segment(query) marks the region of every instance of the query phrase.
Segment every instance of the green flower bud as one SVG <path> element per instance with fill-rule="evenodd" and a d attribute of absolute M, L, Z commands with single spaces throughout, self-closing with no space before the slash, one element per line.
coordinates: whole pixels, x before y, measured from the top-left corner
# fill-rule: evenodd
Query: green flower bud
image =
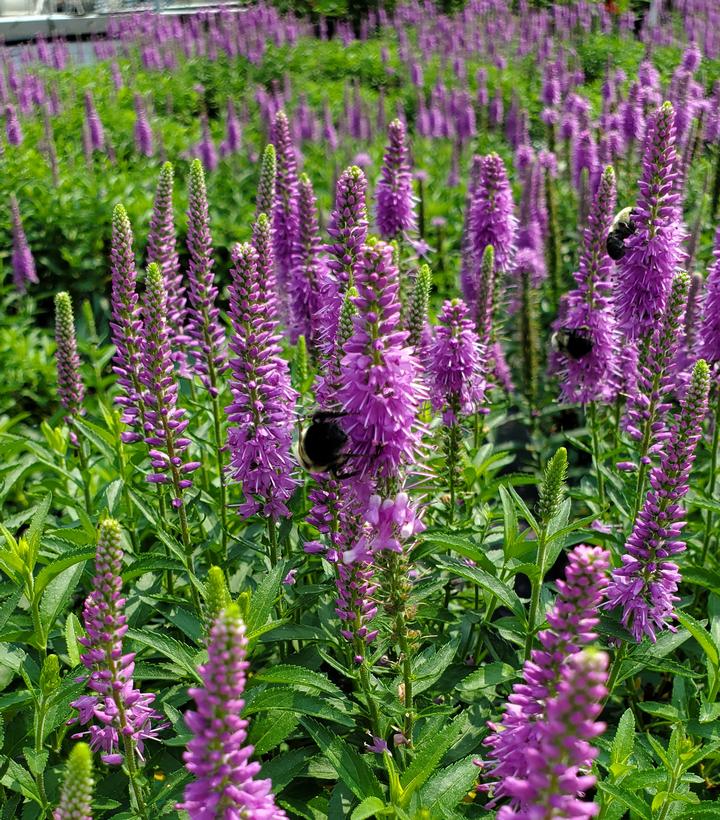
<path fill-rule="evenodd" d="M 48 655 L 43 664 L 40 677 L 40 688 L 43 695 L 47 697 L 60 687 L 60 670 L 58 657 L 54 654 Z"/>
<path fill-rule="evenodd" d="M 561 446 L 547 464 L 543 480 L 539 492 L 538 512 L 543 526 L 547 526 L 557 512 L 564 499 L 567 474 L 567 450 Z"/>
<path fill-rule="evenodd" d="M 222 610 L 224 610 L 232 601 L 223 570 L 219 567 L 215 566 L 211 566 L 208 573 L 208 578 L 206 586 L 205 605 L 205 612 L 206 622 L 208 626 L 212 624 Z"/>
<path fill-rule="evenodd" d="M 92 755 L 89 747 L 86 743 L 77 742 L 71 751 L 67 762 L 65 778 L 61 792 L 60 802 L 54 816 L 55 820 L 84 820 L 91 817 L 91 807 L 93 786 L 92 765 Z"/>

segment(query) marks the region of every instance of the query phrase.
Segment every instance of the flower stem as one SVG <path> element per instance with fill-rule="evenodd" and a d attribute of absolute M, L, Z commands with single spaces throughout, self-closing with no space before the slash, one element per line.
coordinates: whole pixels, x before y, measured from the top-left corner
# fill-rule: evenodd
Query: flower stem
<path fill-rule="evenodd" d="M 215 443 L 217 459 L 220 495 L 221 539 L 222 554 L 224 559 L 227 558 L 227 505 L 226 484 L 222 453 L 223 444 L 222 439 L 220 407 L 218 396 L 214 394 L 212 401 Z"/>
<path fill-rule="evenodd" d="M 278 547 L 276 525 L 275 519 L 272 515 L 267 518 L 269 542 L 270 559 L 272 568 L 276 566 L 278 562 Z"/>
<path fill-rule="evenodd" d="M 372 693 L 367 665 L 364 657 L 359 669 L 359 678 L 362 691 L 365 699 L 369 717 L 372 735 L 376 737 L 380 736 L 380 720 L 378 708 Z"/>
<path fill-rule="evenodd" d="M 83 440 L 79 439 L 77 447 L 77 452 L 81 470 L 83 491 L 86 511 L 88 516 L 92 516 L 92 503 L 89 486 L 90 478 L 88 471 L 88 466 L 87 457 L 85 453 Z"/>
<path fill-rule="evenodd" d="M 601 469 L 600 460 L 600 453 L 598 429 L 597 416 L 597 407 L 595 402 L 590 402 L 588 406 L 588 419 L 591 430 L 592 440 L 593 459 L 597 474 L 597 478 L 598 494 L 601 507 L 605 507 L 605 493 L 604 480 Z"/>
<path fill-rule="evenodd" d="M 407 625 L 404 608 L 402 607 L 397 611 L 395 627 L 401 655 L 402 665 L 405 716 L 403 733 L 408 741 L 409 745 L 412 745 L 412 736 L 414 720 L 413 708 L 412 665 L 411 653 L 407 635 Z"/>
<path fill-rule="evenodd" d="M 720 441 L 720 391 L 718 391 L 717 403 L 714 415 L 714 426 L 712 443 L 711 448 L 711 456 L 710 475 L 707 490 L 708 497 L 711 501 L 714 494 L 717 477 L 717 466 L 718 452 Z M 702 551 L 701 556 L 700 565 L 702 568 L 705 564 L 713 531 L 713 518 L 712 511 L 708 509 L 706 517 Z"/>
<path fill-rule="evenodd" d="M 524 660 L 528 660 L 531 652 L 535 629 L 535 624 L 539 608 L 540 596 L 543 580 L 545 573 L 546 551 L 546 533 L 544 527 L 538 539 L 537 559 L 536 563 L 538 571 L 537 575 L 532 582 L 531 599 L 528 623 L 528 628 L 524 652 Z"/>

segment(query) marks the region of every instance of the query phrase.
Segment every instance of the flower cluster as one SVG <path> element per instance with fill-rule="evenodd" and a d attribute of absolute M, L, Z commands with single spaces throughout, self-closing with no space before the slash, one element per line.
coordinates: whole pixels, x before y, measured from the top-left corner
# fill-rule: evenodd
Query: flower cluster
<path fill-rule="evenodd" d="M 631 339 L 644 337 L 651 333 L 658 315 L 663 312 L 670 290 L 672 280 L 684 257 L 682 242 L 684 233 L 679 214 L 680 199 L 675 182 L 678 162 L 675 146 L 675 115 L 672 105 L 666 102 L 655 114 L 648 125 L 643 154 L 643 171 L 639 186 L 639 195 L 635 210 L 636 232 L 625 241 L 626 253 L 618 264 L 618 316 L 623 329 Z"/>
<path fill-rule="evenodd" d="M 462 300 L 445 301 L 438 319 L 439 323 L 427 352 L 429 361 L 428 368 L 433 381 L 431 399 L 434 409 L 443 411 L 444 424 L 457 424 L 460 415 L 467 415 L 474 411 L 482 400 L 485 386 L 481 368 L 481 351 L 473 323 L 468 316 L 468 308 Z"/>
<path fill-rule="evenodd" d="M 111 243 L 111 271 L 112 279 L 110 331 L 115 350 L 113 358 L 113 368 L 122 391 L 115 401 L 123 408 L 122 422 L 136 429 L 123 432 L 120 437 L 125 443 L 141 441 L 144 428 L 144 409 L 140 400 L 142 388 L 140 381 L 142 322 L 137 290 L 137 273 L 133 245 L 132 230 L 125 208 L 118 204 L 113 211 Z"/>
<path fill-rule="evenodd" d="M 415 421 L 423 394 L 418 378 L 418 363 L 411 349 L 406 346 L 408 333 L 399 328 L 400 311 L 398 271 L 393 261 L 392 247 L 379 241 L 376 245 L 365 247 L 358 261 L 356 276 L 358 295 L 354 300 L 358 313 L 353 319 L 353 334 L 345 344 L 341 368 L 341 385 L 337 393 L 337 400 L 346 415 L 342 422 L 350 440 L 349 448 L 354 454 L 353 465 L 361 474 L 394 475 L 402 463 L 413 460 L 420 442 Z"/>
<path fill-rule="evenodd" d="M 86 636 L 78 639 L 87 650 L 81 657 L 90 673 L 85 682 L 93 694 L 83 695 L 71 704 L 79 714 L 70 720 L 70 724 L 88 725 L 87 731 L 75 734 L 75 739 L 89 734 L 91 750 L 102 752 L 101 758 L 106 764 L 117 765 L 122 763 L 125 751 L 142 756 L 145 740 L 155 738 L 164 725 L 157 723 L 161 716 L 151 707 L 156 695 L 142 693 L 134 687 L 133 678 L 135 653 L 123 653 L 123 637 L 127 631 L 127 619 L 123 612 L 124 603 L 121 575 L 123 555 L 121 530 L 117 521 L 107 518 L 99 526 L 93 589 L 85 601 L 83 616 Z"/>
<path fill-rule="evenodd" d="M 503 782 L 504 790 L 512 802 L 512 806 L 504 806 L 497 812 L 497 820 L 551 820 L 555 818 L 573 818 L 577 820 L 589 820 L 598 814 L 598 805 L 581 798 L 596 783 L 594 775 L 585 773 L 598 752 L 590 742 L 605 731 L 605 724 L 596 720 L 602 709 L 602 701 L 607 693 L 606 685 L 608 657 L 604 652 L 585 650 L 570 657 L 565 665 L 554 695 L 546 701 L 544 720 L 537 725 L 537 731 L 532 743 L 524 749 L 528 771 L 523 775 L 509 776 Z"/>
<path fill-rule="evenodd" d="M 83 404 L 85 390 L 80 371 L 80 360 L 77 350 L 73 311 L 70 296 L 66 291 L 56 294 L 55 301 L 55 335 L 57 347 L 56 353 L 58 385 L 58 392 L 61 404 L 67 412 L 66 420 L 84 413 Z"/>
<path fill-rule="evenodd" d="M 207 662 L 198 668 L 203 685 L 188 690 L 195 703 L 195 710 L 184 713 L 185 722 L 193 735 L 184 754 L 185 765 L 195 779 L 185 787 L 184 800 L 177 808 L 188 812 L 190 820 L 241 820 L 248 817 L 257 820 L 282 820 L 287 814 L 276 806 L 271 790 L 271 780 L 256 780 L 261 764 L 249 760 L 254 748 L 247 743 L 248 721 L 240 716 L 244 706 L 243 694 L 249 664 L 246 660 L 247 640 L 238 607 L 232 604 L 217 616 L 210 631 Z"/>
<path fill-rule="evenodd" d="M 707 408 L 709 385 L 709 367 L 703 359 L 695 365 L 688 389 L 669 433 L 660 462 L 650 473 L 650 487 L 625 548 L 622 567 L 614 570 L 608 593 L 607 608 L 623 607 L 622 621 L 638 643 L 645 634 L 654 642 L 659 631 L 669 628 L 678 586 L 681 578 L 678 566 L 670 559 L 685 549 L 683 541 L 679 540 L 684 524 L 685 511 L 679 502 L 689 490 L 689 477 Z"/>
<path fill-rule="evenodd" d="M 195 159 L 191 164 L 188 182 L 188 218 L 187 243 L 190 259 L 188 272 L 190 308 L 188 312 L 187 332 L 192 341 L 193 348 L 194 368 L 213 397 L 218 394 L 218 377 L 226 370 L 225 334 L 223 327 L 219 321 L 219 310 L 215 303 L 218 290 L 214 283 L 212 238 L 210 232 L 207 193 L 202 163 Z"/>
<path fill-rule="evenodd" d="M 619 342 L 614 313 L 614 305 L 611 290 L 612 262 L 606 251 L 606 239 L 615 209 L 615 176 L 612 167 L 607 167 L 603 173 L 592 205 L 584 235 L 578 271 L 575 275 L 577 287 L 567 295 L 566 315 L 556 323 L 555 332 L 574 334 L 588 344 L 590 350 L 579 355 L 570 350 L 558 356 L 556 365 L 562 376 L 560 383 L 562 399 L 567 402 L 612 401 L 616 392 L 616 354 Z"/>
<path fill-rule="evenodd" d="M 156 191 L 147 242 L 147 264 L 156 262 L 162 272 L 167 296 L 168 321 L 177 346 L 187 342 L 184 336 L 187 297 L 177 250 L 173 203 L 174 170 L 171 163 L 167 162 L 162 166 Z"/>
<path fill-rule="evenodd" d="M 713 365 L 720 360 L 720 228 L 718 228 L 715 237 L 713 262 L 709 269 L 706 283 L 707 295 L 704 303 L 702 323 L 700 329 L 700 356 Z"/>
<path fill-rule="evenodd" d="M 405 126 L 396 118 L 388 125 L 388 141 L 380 178 L 376 188 L 376 200 L 377 206 L 376 217 L 378 228 L 382 237 L 388 240 L 394 239 L 406 232 L 414 230 L 416 226 L 416 218 L 412 188 L 412 176 L 408 164 Z"/>
<path fill-rule="evenodd" d="M 67 764 L 65 777 L 61 791 L 59 804 L 53 813 L 53 820 L 92 820 L 92 795 L 93 789 L 92 756 L 89 746 L 84 743 L 80 742 L 75 744 L 70 753 Z"/>
<path fill-rule="evenodd" d="M 610 563 L 608 552 L 600 548 L 580 545 L 570 553 L 564 581 L 558 582 L 558 598 L 547 618 L 550 629 L 542 631 L 537 635 L 543 649 L 534 649 L 523 670 L 523 683 L 515 684 L 500 725 L 489 724 L 493 732 L 484 742 L 490 747 L 490 778 L 498 781 L 494 787 L 494 801 L 510 796 L 514 807 L 522 802 L 514 790 L 514 784 L 530 777 L 537 762 L 532 763 L 528 757 L 528 749 L 538 749 L 541 739 L 554 727 L 547 707 L 559 694 L 561 685 L 573 676 L 570 659 L 596 638 L 594 630 L 598 622 L 598 606 L 603 599 L 607 582 L 606 573 Z M 587 757 L 576 764 L 588 766 L 592 758 Z"/>
<path fill-rule="evenodd" d="M 189 422 L 184 418 L 185 410 L 177 405 L 178 386 L 173 367 L 170 337 L 170 329 L 167 319 L 167 297 L 162 273 L 156 262 L 148 266 L 142 314 L 144 334 L 140 380 L 144 389 L 140 398 L 144 406 L 145 430 L 145 442 L 150 446 L 149 455 L 154 472 L 146 476 L 149 482 L 159 484 L 172 483 L 175 494 L 172 504 L 177 507 L 182 506 L 182 491 L 192 486 L 192 480 L 186 477 L 200 466 L 200 462 L 183 462 L 182 454 L 191 442 L 183 434 Z"/>
<path fill-rule="evenodd" d="M 307 175 L 302 174 L 299 183 L 298 227 L 292 259 L 292 266 L 290 298 L 291 331 L 290 335 L 291 343 L 296 343 L 299 335 L 303 335 L 311 351 L 315 352 L 318 333 L 317 326 L 321 304 L 320 300 L 321 292 L 320 284 L 324 275 L 324 262 L 320 255 L 321 247 L 317 215 L 317 204 L 312 185 Z"/>
<path fill-rule="evenodd" d="M 26 237 L 23 226 L 17 199 L 13 194 L 10 200 L 11 207 L 13 247 L 11 260 L 14 284 L 19 292 L 24 293 L 29 284 L 38 284 L 35 262 Z"/>
<path fill-rule="evenodd" d="M 250 244 L 242 244 L 233 248 L 230 293 L 230 314 L 233 332 L 230 348 L 234 355 L 230 364 L 232 374 L 230 385 L 234 401 L 225 409 L 229 420 L 228 445 L 231 454 L 230 467 L 232 477 L 242 483 L 245 501 L 238 509 L 244 518 L 260 511 L 269 516 L 289 516 L 286 504 L 298 483 L 291 476 L 293 465 L 290 453 L 296 395 L 291 386 L 287 362 L 282 358 L 276 319 L 268 312 L 259 281 L 258 254 Z"/>

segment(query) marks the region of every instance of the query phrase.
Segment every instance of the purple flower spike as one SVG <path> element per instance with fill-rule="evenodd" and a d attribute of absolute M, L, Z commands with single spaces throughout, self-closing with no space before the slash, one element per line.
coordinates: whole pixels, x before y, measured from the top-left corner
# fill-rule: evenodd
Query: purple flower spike
<path fill-rule="evenodd" d="M 344 356 L 341 363 L 341 386 L 337 394 L 337 400 L 345 413 L 344 426 L 350 440 L 349 449 L 354 454 L 353 465 L 361 474 L 369 475 L 394 476 L 402 464 L 415 458 L 419 444 L 419 436 L 415 420 L 420 403 L 424 397 L 418 379 L 419 365 L 411 349 L 407 346 L 408 332 L 400 329 L 399 277 L 391 246 L 381 241 L 372 246 L 366 246 L 358 261 L 356 272 L 357 297 L 353 300 L 358 313 L 353 319 L 353 333 L 344 346 Z"/>
<path fill-rule="evenodd" d="M 707 292 L 704 304 L 702 324 L 700 330 L 700 356 L 713 365 L 720 360 L 720 228 L 718 228 L 715 238 L 714 255 L 714 260 L 709 269 L 706 286 Z"/>
<path fill-rule="evenodd" d="M 110 323 L 111 337 L 116 349 L 113 359 L 113 370 L 116 374 L 122 393 L 116 400 L 123 409 L 122 422 L 137 429 L 122 434 L 123 441 L 129 442 L 142 440 L 143 407 L 140 401 L 142 387 L 140 381 L 142 321 L 137 292 L 137 274 L 133 246 L 133 237 L 130 223 L 124 207 L 118 204 L 113 211 L 111 245 L 111 261 L 112 283 L 111 303 L 112 313 Z"/>
<path fill-rule="evenodd" d="M 571 657 L 565 666 L 555 694 L 546 704 L 544 721 L 539 724 L 535 742 L 525 748 L 528 770 L 524 776 L 508 777 L 503 783 L 505 791 L 512 801 L 512 807 L 505 806 L 498 811 L 496 820 L 539 820 L 543 818 L 572 818 L 576 820 L 589 820 L 599 813 L 599 805 L 582 799 L 586 792 L 596 784 L 595 776 L 584 773 L 598 753 L 590 742 L 605 731 L 605 724 L 595 720 L 602 710 L 602 701 L 607 693 L 606 685 L 608 657 L 606 653 L 588 649 Z"/>
<path fill-rule="evenodd" d="M 555 355 L 557 369 L 562 373 L 560 384 L 562 401 L 569 402 L 611 401 L 616 394 L 616 355 L 619 345 L 611 288 L 612 262 L 606 251 L 606 239 L 615 210 L 615 176 L 612 167 L 607 167 L 602 175 L 584 233 L 579 268 L 574 277 L 578 286 L 567 295 L 565 318 L 556 322 L 555 329 L 558 333 L 572 333 L 586 341 L 591 349 L 578 356 L 572 351 Z"/>
<path fill-rule="evenodd" d="M 335 207 L 331 215 L 327 229 L 332 242 L 323 249 L 329 254 L 328 267 L 343 288 L 352 283 L 357 259 L 367 238 L 368 228 L 368 218 L 366 201 L 367 189 L 367 181 L 362 170 L 355 165 L 344 170 L 336 185 Z"/>
<path fill-rule="evenodd" d="M 316 200 L 312 184 L 307 175 L 302 174 L 299 184 L 299 223 L 293 257 L 292 275 L 290 284 L 291 328 L 290 340 L 292 344 L 296 344 L 299 334 L 304 336 L 311 353 L 316 352 L 318 315 L 321 308 L 320 296 L 321 292 L 320 285 L 325 272 L 325 266 L 320 254 L 321 246 L 318 225 Z"/>
<path fill-rule="evenodd" d="M 153 156 L 153 137 L 152 130 L 150 125 L 144 100 L 140 94 L 138 92 L 134 96 L 134 103 L 136 118 L 134 128 L 134 134 L 136 150 L 141 154 L 148 157 Z"/>
<path fill-rule="evenodd" d="M 13 280 L 17 290 L 21 293 L 25 292 L 28 284 L 38 284 L 38 279 L 34 259 L 24 231 L 18 203 L 15 195 L 11 195 L 12 230 L 13 242 L 12 258 Z"/>
<path fill-rule="evenodd" d="M 618 264 L 618 288 L 617 301 L 619 321 L 629 338 L 641 338 L 652 332 L 658 315 L 664 310 L 672 280 L 684 257 L 682 246 L 684 232 L 680 219 L 680 197 L 676 190 L 677 158 L 675 147 L 675 117 L 672 105 L 666 102 L 656 113 L 648 125 L 644 148 L 642 177 L 639 183 L 639 193 L 634 220 L 637 227 L 635 234 L 625 241 L 626 253 Z"/>
<path fill-rule="evenodd" d="M 275 261 L 283 315 L 286 314 L 287 291 L 293 263 L 293 255 L 298 229 L 298 185 L 297 162 L 295 150 L 290 133 L 288 119 L 282 110 L 276 114 L 273 124 L 271 141 L 275 148 L 277 165 L 275 199 L 272 221 Z"/>
<path fill-rule="evenodd" d="M 405 127 L 399 119 L 395 119 L 388 126 L 388 140 L 380 179 L 376 188 L 376 199 L 377 203 L 376 218 L 379 231 L 383 238 L 389 240 L 394 239 L 406 232 L 416 230 L 415 202 L 412 189 L 412 177 L 408 163 L 408 156 Z"/>
<path fill-rule="evenodd" d="M 623 607 L 622 621 L 639 643 L 646 634 L 654 643 L 658 631 L 670 629 L 677 589 L 681 578 L 678 566 L 670 559 L 686 548 L 680 537 L 684 524 L 685 510 L 679 502 L 689 489 L 689 479 L 697 444 L 702 434 L 702 424 L 707 411 L 709 384 L 709 369 L 705 360 L 699 360 L 695 366 L 689 385 L 671 429 L 659 466 L 653 467 L 649 476 L 650 487 L 625 548 L 622 567 L 613 571 L 606 608 Z"/>
<path fill-rule="evenodd" d="M 474 264 L 468 272 L 466 280 L 462 283 L 465 300 L 472 309 L 477 299 L 478 277 L 482 256 L 488 244 L 493 246 L 495 257 L 495 282 L 510 271 L 513 265 L 517 230 L 517 221 L 513 213 L 513 202 L 512 193 L 503 161 L 496 153 L 481 158 L 478 181 L 470 207 L 468 233 L 470 250 L 474 259 Z"/>
<path fill-rule="evenodd" d="M 214 283 L 212 238 L 210 231 L 207 193 L 202 163 L 197 159 L 191 163 L 188 181 L 188 216 L 187 245 L 190 257 L 188 273 L 190 307 L 188 311 L 187 332 L 191 340 L 194 370 L 213 397 L 218 394 L 219 376 L 226 370 L 225 334 L 219 319 L 219 310 L 216 305 L 218 290 Z"/>
<path fill-rule="evenodd" d="M 13 146 L 19 146 L 23 140 L 23 135 L 15 106 L 8 104 L 5 110 L 5 114 L 6 136 L 9 144 Z"/>
<path fill-rule="evenodd" d="M 118 765 L 123 762 L 125 749 L 124 739 L 130 739 L 131 746 L 141 759 L 145 740 L 155 739 L 158 733 L 167 724 L 156 724 L 161 716 L 151 707 L 155 694 L 144 694 L 133 687 L 134 653 L 123 654 L 123 638 L 127 631 L 127 619 L 123 612 L 122 582 L 121 577 L 123 554 L 120 525 L 113 519 L 105 519 L 99 526 L 93 589 L 85 601 L 83 619 L 87 636 L 77 639 L 88 650 L 80 657 L 90 673 L 86 680 L 87 686 L 93 694 L 83 695 L 70 705 L 78 710 L 78 715 L 70 720 L 69 724 L 89 725 L 87 731 L 72 735 L 77 738 L 89 735 L 91 750 L 102 752 L 101 759 L 109 765 Z"/>
<path fill-rule="evenodd" d="M 186 309 L 186 293 L 177 250 L 173 203 L 174 170 L 172 164 L 168 162 L 162 166 L 156 191 L 147 243 L 147 264 L 155 262 L 161 269 L 167 294 L 168 320 L 175 342 L 184 335 Z"/>
<path fill-rule="evenodd" d="M 247 742 L 248 721 L 240 716 L 245 704 L 242 696 L 249 664 L 246 660 L 247 638 L 237 605 L 231 605 L 219 614 L 210 630 L 207 662 L 198 669 L 203 685 L 188 690 L 195 703 L 195 710 L 186 712 L 183 718 L 193 735 L 183 756 L 188 770 L 196 779 L 185 787 L 184 802 L 176 807 L 188 812 L 190 820 L 241 820 L 248 817 L 257 820 L 282 820 L 287 815 L 275 805 L 271 781 L 255 779 L 261 768 L 259 763 L 249 761 L 254 749 Z"/>
<path fill-rule="evenodd" d="M 90 146 L 93 151 L 103 151 L 105 147 L 105 138 L 103 126 L 96 108 L 91 91 L 87 90 L 84 97 L 85 111 L 85 121 L 87 125 L 90 141 Z"/>
<path fill-rule="evenodd" d="M 443 410 L 443 422 L 448 425 L 457 423 L 460 416 L 470 414 L 476 410 L 484 395 L 485 385 L 481 367 L 481 350 L 473 322 L 469 319 L 467 306 L 459 299 L 445 302 L 438 318 L 439 324 L 428 350 L 429 370 L 433 380 L 432 405 L 437 410 Z"/>
<path fill-rule="evenodd" d="M 177 406 L 178 385 L 174 373 L 170 340 L 170 330 L 167 319 L 167 297 L 161 271 L 156 263 L 148 265 L 143 308 L 143 338 L 142 367 L 140 377 L 143 387 L 142 400 L 145 407 L 145 442 L 150 446 L 149 455 L 154 472 L 146 478 L 152 483 L 173 483 L 175 494 L 174 505 L 179 507 L 183 490 L 191 486 L 193 481 L 186 477 L 200 465 L 196 462 L 184 462 L 181 455 L 187 448 L 190 441 L 182 435 L 189 424 L 184 418 L 185 410 Z"/>
<path fill-rule="evenodd" d="M 61 404 L 67 413 L 65 419 L 69 422 L 71 418 L 80 415 L 84 412 L 83 405 L 85 390 L 80 371 L 80 360 L 77 350 L 73 311 L 70 296 L 66 291 L 56 294 L 55 301 L 55 335 L 57 347 L 56 356 L 57 364 L 58 392 Z"/>
<path fill-rule="evenodd" d="M 294 421 L 294 408 L 297 396 L 291 387 L 288 364 L 282 357 L 276 318 L 268 310 L 259 279 L 258 256 L 251 244 L 235 245 L 232 254 L 234 265 L 231 271 L 230 310 L 233 332 L 230 347 L 234 355 L 230 364 L 232 375 L 230 385 L 234 402 L 225 409 L 229 420 L 228 442 L 231 476 L 242 484 L 245 501 L 238 509 L 241 516 L 247 517 L 257 512 L 276 517 L 291 515 L 286 505 L 298 482 L 291 477 L 294 462 L 290 454 Z"/>
<path fill-rule="evenodd" d="M 601 548 L 581 545 L 570 551 L 564 581 L 558 581 L 558 597 L 547 619 L 550 628 L 539 633 L 538 638 L 542 648 L 533 650 L 523 669 L 523 682 L 515 684 L 500 725 L 489 724 L 493 732 L 485 741 L 491 750 L 488 755 L 489 777 L 496 780 L 493 803 L 505 797 L 511 797 L 511 805 L 516 807 L 522 802 L 515 790 L 515 784 L 530 777 L 537 762 L 528 758 L 528 749 L 538 749 L 552 723 L 548 705 L 558 696 L 563 682 L 571 675 L 570 664 L 572 658 L 596 638 L 595 629 L 599 621 L 598 607 L 604 597 L 610 560 L 609 553 Z M 590 755 L 576 765 L 589 765 L 594 756 Z"/>

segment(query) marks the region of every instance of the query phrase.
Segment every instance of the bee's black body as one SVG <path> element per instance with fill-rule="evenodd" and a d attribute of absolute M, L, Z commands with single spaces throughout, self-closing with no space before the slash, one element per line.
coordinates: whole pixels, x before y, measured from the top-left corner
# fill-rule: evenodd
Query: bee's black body
<path fill-rule="evenodd" d="M 339 469 L 344 465 L 350 455 L 342 451 L 348 440 L 347 435 L 336 420 L 344 414 L 335 412 L 319 411 L 312 415 L 309 427 L 301 434 L 298 451 L 301 463 L 309 472 L 316 473 L 330 472 L 337 477 L 348 477 L 338 475 Z"/>
<path fill-rule="evenodd" d="M 635 233 L 637 226 L 633 218 L 636 212 L 631 208 L 625 208 L 617 214 L 613 221 L 612 225 L 607 237 L 606 244 L 607 253 L 614 261 L 618 261 L 622 259 L 626 253 L 625 240 Z"/>
<path fill-rule="evenodd" d="M 591 352 L 593 348 L 593 342 L 588 328 L 581 328 L 573 329 L 563 328 L 553 334 L 552 343 L 555 349 L 559 352 L 575 360 L 580 360 Z"/>

